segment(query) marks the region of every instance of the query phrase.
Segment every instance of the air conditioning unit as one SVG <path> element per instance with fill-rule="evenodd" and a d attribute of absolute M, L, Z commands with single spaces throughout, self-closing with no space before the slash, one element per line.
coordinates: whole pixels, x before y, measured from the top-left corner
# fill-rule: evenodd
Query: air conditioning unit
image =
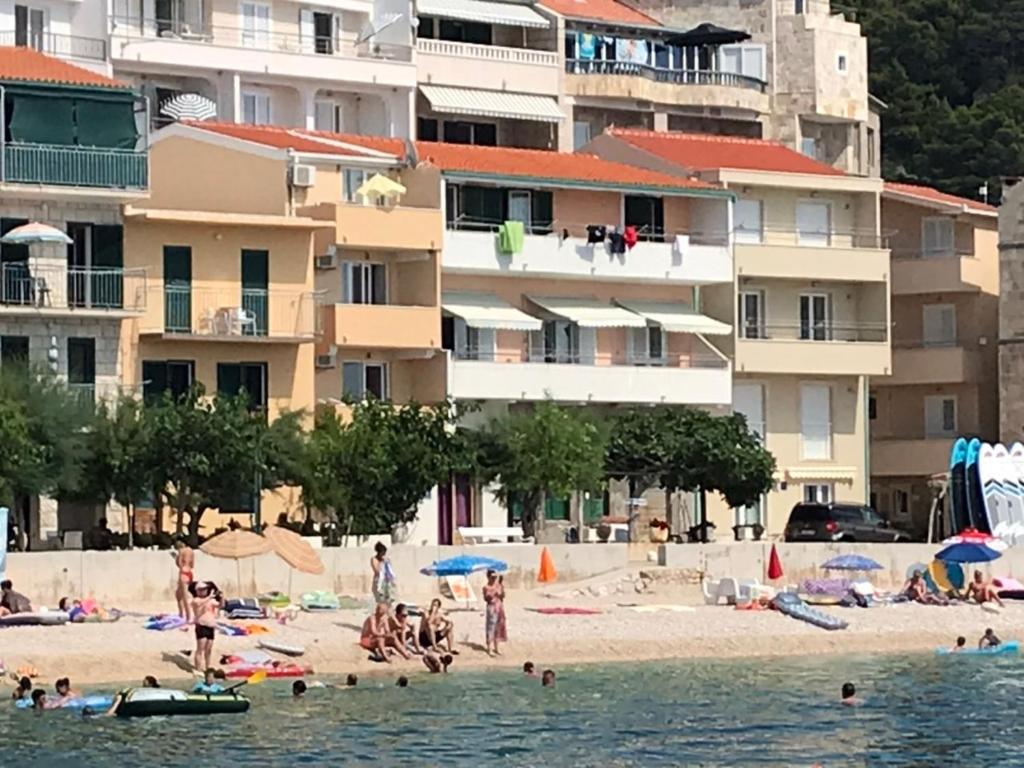
<path fill-rule="evenodd" d="M 322 369 L 333 368 L 336 366 L 337 354 L 337 347 L 331 346 L 326 354 L 320 354 L 316 355 L 315 364 L 316 368 Z"/>
<path fill-rule="evenodd" d="M 292 167 L 291 177 L 293 186 L 298 187 L 311 187 L 315 184 L 316 170 L 315 166 L 303 164 L 297 164 Z"/>
<path fill-rule="evenodd" d="M 325 254 L 315 256 L 314 263 L 316 269 L 323 270 L 333 269 L 337 268 L 337 254 L 335 246 L 331 244 Z"/>

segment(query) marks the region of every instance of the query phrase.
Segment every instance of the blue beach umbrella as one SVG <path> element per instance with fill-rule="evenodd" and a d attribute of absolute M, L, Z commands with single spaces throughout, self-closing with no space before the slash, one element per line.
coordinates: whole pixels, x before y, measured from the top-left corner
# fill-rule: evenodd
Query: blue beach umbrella
<path fill-rule="evenodd" d="M 428 576 L 464 576 L 481 571 L 492 570 L 499 572 L 505 572 L 508 568 L 507 563 L 493 558 L 471 555 L 460 555 L 444 560 L 436 561 L 429 566 L 421 569 L 421 573 Z"/>
<path fill-rule="evenodd" d="M 1006 543 L 997 538 L 971 529 L 967 529 L 959 534 L 943 541 L 946 547 L 936 554 L 936 559 L 946 562 L 965 563 L 976 563 L 992 561 L 1001 557 L 1002 553 L 1006 548 Z"/>
<path fill-rule="evenodd" d="M 864 556 L 854 554 L 838 555 L 821 565 L 823 569 L 857 571 L 882 570 L 883 566 L 872 559 Z"/>

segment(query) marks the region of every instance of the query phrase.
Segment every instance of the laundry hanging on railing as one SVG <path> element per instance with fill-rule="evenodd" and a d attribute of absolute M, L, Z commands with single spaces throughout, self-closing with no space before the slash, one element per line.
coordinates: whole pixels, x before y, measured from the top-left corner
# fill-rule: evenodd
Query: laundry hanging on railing
<path fill-rule="evenodd" d="M 590 244 L 602 243 L 606 238 L 607 228 L 603 225 L 595 225 L 591 224 L 586 226 L 587 234 L 587 243 Z"/>
<path fill-rule="evenodd" d="M 525 230 L 523 222 L 510 220 L 505 222 L 499 226 L 498 233 L 498 248 L 501 253 L 509 254 L 513 254 L 522 252 L 524 244 Z"/>
<path fill-rule="evenodd" d="M 593 60 L 596 54 L 597 36 L 592 33 L 579 32 L 577 35 L 577 41 L 578 45 L 577 58 L 584 60 Z"/>
<path fill-rule="evenodd" d="M 623 238 L 627 249 L 632 250 L 640 239 L 636 227 L 632 225 L 626 226 L 623 234 Z"/>

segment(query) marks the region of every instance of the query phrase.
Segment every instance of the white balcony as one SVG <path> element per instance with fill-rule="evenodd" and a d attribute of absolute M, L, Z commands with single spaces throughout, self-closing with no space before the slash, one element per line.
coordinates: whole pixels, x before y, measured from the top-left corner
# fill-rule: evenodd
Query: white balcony
<path fill-rule="evenodd" d="M 591 403 L 725 405 L 731 402 L 732 371 L 726 362 L 690 367 L 662 366 L 603 365 L 533 362 L 501 362 L 486 360 L 449 359 L 448 394 L 456 399 L 475 400 L 538 401 L 548 399 L 569 403 Z"/>
<path fill-rule="evenodd" d="M 588 244 L 584 238 L 570 237 L 563 240 L 559 233 L 541 234 L 526 234 L 522 251 L 512 254 L 503 253 L 498 250 L 495 232 L 448 229 L 445 234 L 442 268 L 445 272 L 488 275 L 501 274 L 531 277 L 544 276 L 567 278 L 587 278 L 611 281 L 668 282 L 691 285 L 729 283 L 733 278 L 732 258 L 727 244 L 706 244 L 694 242 L 684 235 L 669 242 L 640 242 L 624 254 L 610 254 L 606 243 Z"/>
<path fill-rule="evenodd" d="M 430 39 L 417 40 L 419 78 L 422 83 L 445 86 L 479 88 L 483 82 L 488 89 L 539 95 L 558 96 L 560 71 L 557 53 L 530 49 L 485 45 Z"/>

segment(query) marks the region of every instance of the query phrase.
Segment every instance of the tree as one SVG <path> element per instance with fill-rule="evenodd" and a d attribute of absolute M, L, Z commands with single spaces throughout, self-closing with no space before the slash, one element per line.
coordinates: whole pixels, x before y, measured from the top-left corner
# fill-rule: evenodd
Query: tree
<path fill-rule="evenodd" d="M 577 491 L 596 491 L 603 485 L 607 435 L 580 409 L 563 408 L 549 401 L 544 401 L 527 411 L 517 411 L 500 420 L 492 421 L 487 430 L 485 449 L 490 458 L 482 479 L 494 483 L 496 497 L 510 509 L 516 502 L 522 505 L 524 534 L 534 536 L 542 505 L 548 496 L 564 498 Z"/>
<path fill-rule="evenodd" d="M 630 499 L 640 498 L 647 490 L 659 486 L 670 460 L 668 434 L 672 410 L 664 406 L 632 408 L 614 412 L 605 462 L 606 473 L 610 479 L 626 480 Z M 635 516 L 631 514 L 629 521 L 629 537 L 631 541 L 636 541 Z M 671 497 L 671 492 L 666 488 L 666 497 Z"/>

